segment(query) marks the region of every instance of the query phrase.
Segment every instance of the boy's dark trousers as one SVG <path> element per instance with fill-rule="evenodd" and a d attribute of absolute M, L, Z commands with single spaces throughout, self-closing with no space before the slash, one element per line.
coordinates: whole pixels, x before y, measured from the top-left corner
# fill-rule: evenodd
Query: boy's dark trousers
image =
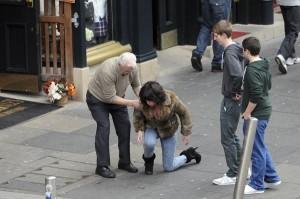
<path fill-rule="evenodd" d="M 225 97 L 224 97 L 221 104 L 220 115 L 221 138 L 221 143 L 224 149 L 226 162 L 229 169 L 226 173 L 227 177 L 236 177 L 238 172 L 238 169 L 240 162 L 241 149 L 238 136 L 237 136 L 236 132 L 240 116 L 241 106 L 241 99 L 240 101 L 236 101 L 231 98 Z"/>

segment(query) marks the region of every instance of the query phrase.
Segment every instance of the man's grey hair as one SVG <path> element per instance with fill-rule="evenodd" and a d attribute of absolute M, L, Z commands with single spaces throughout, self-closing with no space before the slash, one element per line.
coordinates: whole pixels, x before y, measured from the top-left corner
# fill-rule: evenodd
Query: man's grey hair
<path fill-rule="evenodd" d="M 136 67 L 136 56 L 134 54 L 129 52 L 124 52 L 126 53 L 121 54 L 119 58 L 119 64 L 123 66 L 125 65 L 132 66 L 132 67 L 135 71 Z"/>

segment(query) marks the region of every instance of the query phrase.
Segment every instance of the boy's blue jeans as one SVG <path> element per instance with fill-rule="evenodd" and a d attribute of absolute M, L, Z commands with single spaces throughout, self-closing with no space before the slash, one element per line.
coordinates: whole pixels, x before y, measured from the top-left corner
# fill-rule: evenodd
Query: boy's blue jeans
<path fill-rule="evenodd" d="M 180 167 L 186 163 L 186 156 L 183 155 L 175 157 L 174 156 L 176 145 L 176 138 L 175 133 L 173 136 L 168 138 L 160 139 L 161 143 L 162 153 L 163 167 L 165 171 L 172 171 Z M 144 133 L 144 157 L 149 158 L 153 156 L 157 139 L 159 138 L 157 133 L 155 129 L 151 128 L 147 128 Z"/>
<path fill-rule="evenodd" d="M 264 181 L 270 183 L 278 182 L 280 179 L 275 169 L 275 167 L 273 163 L 272 158 L 265 144 L 264 138 L 265 130 L 267 126 L 268 122 L 268 120 L 258 120 L 255 138 L 254 141 L 252 154 L 251 158 L 252 164 L 252 173 L 249 184 L 251 187 L 257 190 L 264 190 Z M 243 130 L 244 134 L 245 135 L 248 123 L 248 121 L 244 120 Z"/>

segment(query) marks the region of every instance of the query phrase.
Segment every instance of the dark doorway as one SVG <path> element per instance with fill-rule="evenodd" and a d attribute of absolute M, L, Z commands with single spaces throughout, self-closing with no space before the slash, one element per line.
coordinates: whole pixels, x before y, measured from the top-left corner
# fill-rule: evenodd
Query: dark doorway
<path fill-rule="evenodd" d="M 201 1 L 197 0 L 188 0 L 190 1 L 182 0 L 152 0 L 153 32 L 153 38 L 155 47 L 160 50 L 169 47 L 177 45 L 183 45 L 187 44 L 191 45 L 195 45 L 197 36 L 199 31 L 202 19 L 201 14 Z"/>
<path fill-rule="evenodd" d="M 179 18 L 178 23 L 178 43 L 181 45 L 195 45 L 196 43 L 197 36 L 201 26 L 202 21 L 201 10 L 201 1 L 197 0 L 191 0 L 187 1 L 181 0 L 177 0 L 177 10 Z"/>
<path fill-rule="evenodd" d="M 28 92 L 34 93 L 39 92 L 40 60 L 38 20 L 39 12 L 39 1 L 11 0 L 0 1 L 0 77 L 0 90 L 8 90 Z"/>
<path fill-rule="evenodd" d="M 152 10 L 153 32 L 153 44 L 154 48 L 158 49 L 158 43 L 159 45 L 158 37 L 159 39 L 158 33 L 159 35 L 158 26 L 158 2 L 157 0 L 153 0 L 152 3 Z"/>
<path fill-rule="evenodd" d="M 178 44 L 177 37 L 177 9 L 176 11 L 177 5 L 177 1 L 171 0 L 153 0 L 152 2 L 153 30 L 153 34 L 154 46 L 159 50 L 167 48 Z"/>

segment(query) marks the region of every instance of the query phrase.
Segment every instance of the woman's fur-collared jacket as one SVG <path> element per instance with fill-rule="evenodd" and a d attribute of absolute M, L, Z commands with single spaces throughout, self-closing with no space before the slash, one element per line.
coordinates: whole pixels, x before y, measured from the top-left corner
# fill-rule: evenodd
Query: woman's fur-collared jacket
<path fill-rule="evenodd" d="M 164 103 L 160 107 L 161 112 L 159 116 L 155 116 L 153 109 L 146 107 L 142 107 L 141 110 L 134 110 L 133 117 L 134 115 L 133 121 L 134 127 L 136 132 L 143 131 L 147 128 L 152 128 L 156 129 L 158 133 L 160 138 L 165 138 L 170 137 L 175 134 L 175 133 L 178 128 L 179 124 L 179 119 L 181 123 L 181 134 L 186 136 L 191 134 L 192 123 L 191 122 L 191 115 L 187 108 L 183 103 L 176 95 L 175 93 L 171 91 L 165 90 L 166 94 L 166 99 Z"/>

